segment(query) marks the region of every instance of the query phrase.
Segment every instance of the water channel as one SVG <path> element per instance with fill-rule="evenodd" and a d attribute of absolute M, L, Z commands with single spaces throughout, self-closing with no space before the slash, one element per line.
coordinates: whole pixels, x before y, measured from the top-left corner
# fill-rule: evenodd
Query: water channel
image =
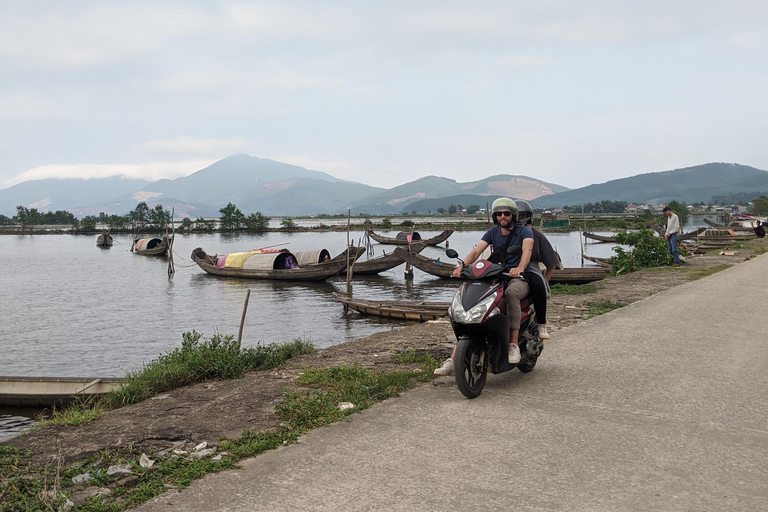
<path fill-rule="evenodd" d="M 321 283 L 297 283 L 226 278 L 208 275 L 191 262 L 190 253 L 197 247 L 219 254 L 280 245 L 293 251 L 327 248 L 333 256 L 342 252 L 347 242 L 346 232 L 325 232 L 321 233 L 214 234 L 177 235 L 174 247 L 176 274 L 168 279 L 166 259 L 131 254 L 129 236 L 115 236 L 115 245 L 107 250 L 95 246 L 95 236 L 59 235 L 0 235 L 0 252 L 11 260 L 0 268 L 0 314 L 0 376 L 122 376 L 167 351 L 180 346 L 183 332 L 195 330 L 207 337 L 217 334 L 237 334 L 247 290 L 252 290 L 243 333 L 243 346 L 284 342 L 299 338 L 311 341 L 320 349 L 407 324 L 403 322 L 362 316 L 354 312 L 346 314 L 330 293 L 345 290 L 346 284 L 341 276 Z M 415 271 L 413 281 L 405 280 L 403 264 L 376 277 L 356 278 L 353 282 L 356 297 L 387 300 L 449 300 L 457 284 Z M 581 266 L 579 232 L 546 234 L 568 268 Z M 24 426 L 25 415 L 0 407 L 0 439 Z M 482 236 L 479 231 L 455 232 L 449 239 L 450 246 L 465 255 Z M 613 255 L 609 244 L 589 244 L 584 251 L 589 255 L 606 257 Z M 427 247 L 422 254 L 446 260 L 443 247 Z M 395 248 L 374 243 L 375 255 Z M 349 235 L 356 244 L 362 236 L 361 231 Z M 420 232 L 424 239 L 438 232 Z M 686 229 L 698 225 L 696 218 Z"/>

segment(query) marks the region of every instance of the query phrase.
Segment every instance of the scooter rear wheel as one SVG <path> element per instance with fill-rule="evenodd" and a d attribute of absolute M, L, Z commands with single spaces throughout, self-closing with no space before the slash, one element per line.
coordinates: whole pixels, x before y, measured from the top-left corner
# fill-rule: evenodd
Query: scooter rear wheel
<path fill-rule="evenodd" d="M 469 337 L 461 337 L 458 341 L 455 358 L 455 379 L 458 387 L 462 394 L 468 398 L 476 398 L 482 391 L 487 378 L 488 362 L 488 353 L 486 344 L 480 339 Z"/>

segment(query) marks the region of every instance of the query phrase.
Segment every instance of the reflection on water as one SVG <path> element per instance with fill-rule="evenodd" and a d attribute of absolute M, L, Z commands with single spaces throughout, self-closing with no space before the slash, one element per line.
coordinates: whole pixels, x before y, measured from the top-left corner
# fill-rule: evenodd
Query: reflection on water
<path fill-rule="evenodd" d="M 36 423 L 34 418 L 41 412 L 37 410 L 29 408 L 25 409 L 17 409 L 0 407 L 0 442 L 7 440 L 32 427 Z"/>
<path fill-rule="evenodd" d="M 4 286 L 0 299 L 0 375 L 34 376 L 121 376 L 181 344 L 182 333 L 195 330 L 208 337 L 216 333 L 237 334 L 247 289 L 252 290 L 242 338 L 244 347 L 303 338 L 322 348 L 407 324 L 403 321 L 363 316 L 351 311 L 345 315 L 341 305 L 332 299 L 331 292 L 347 290 L 342 276 L 320 283 L 298 283 L 214 277 L 206 274 L 189 260 L 194 247 L 203 247 L 209 254 L 221 254 L 261 247 L 282 246 L 294 251 L 327 248 L 333 256 L 342 252 L 347 242 L 346 232 L 324 233 L 284 233 L 219 235 L 215 234 L 177 236 L 174 247 L 177 274 L 168 280 L 165 259 L 131 254 L 129 237 L 117 236 L 111 249 L 96 248 L 94 236 L 53 235 L 35 236 L 0 236 L 0 252 L 14 256 L 11 263 L 0 267 L 0 282 Z M 415 271 L 413 281 L 404 279 L 404 264 L 376 277 L 363 277 L 354 279 L 354 295 L 368 299 L 399 300 L 449 301 L 457 284 Z M 568 268 L 581 266 L 581 243 L 578 232 L 546 234 Z M 448 241 L 463 256 L 479 241 L 482 232 L 455 232 Z M 610 244 L 588 243 L 583 248 L 588 255 L 604 257 L 613 255 Z M 24 425 L 25 419 L 1 409 L 2 425 Z M 447 261 L 443 248 L 429 246 L 421 254 Z M 395 247 L 374 244 L 376 256 Z M 353 233 L 351 239 L 357 243 L 363 233 Z M 438 232 L 420 232 L 426 238 Z"/>

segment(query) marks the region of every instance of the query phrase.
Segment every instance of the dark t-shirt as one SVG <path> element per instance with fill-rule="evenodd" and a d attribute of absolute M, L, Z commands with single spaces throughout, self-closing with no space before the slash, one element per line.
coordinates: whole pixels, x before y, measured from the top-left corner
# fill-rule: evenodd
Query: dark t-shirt
<path fill-rule="evenodd" d="M 494 226 L 483 235 L 482 239 L 494 249 L 504 246 L 508 236 L 502 235 L 500 226 Z M 522 246 L 524 239 L 533 239 L 533 234 L 530 228 L 526 226 L 515 225 L 511 234 L 510 241 L 507 247 L 518 246 Z M 505 266 L 507 268 L 513 268 L 518 266 L 521 256 L 519 255 L 507 255 Z"/>
<path fill-rule="evenodd" d="M 762 238 L 765 237 L 766 232 L 762 225 L 757 224 L 757 226 L 753 228 L 755 233 L 758 238 Z"/>
<path fill-rule="evenodd" d="M 531 259 L 532 262 L 541 262 L 548 268 L 555 268 L 558 263 L 558 258 L 550 243 L 544 234 L 535 228 L 530 228 L 532 231 L 534 240 L 534 244 Z"/>

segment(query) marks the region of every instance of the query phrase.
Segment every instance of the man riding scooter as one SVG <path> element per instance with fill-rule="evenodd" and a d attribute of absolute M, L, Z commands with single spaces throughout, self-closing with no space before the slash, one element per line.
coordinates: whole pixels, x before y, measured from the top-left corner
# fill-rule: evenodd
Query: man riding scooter
<path fill-rule="evenodd" d="M 521 317 L 520 301 L 529 294 L 529 287 L 525 279 L 520 279 L 529 264 L 534 243 L 532 231 L 529 227 L 516 224 L 518 208 L 514 200 L 507 198 L 499 198 L 492 203 L 492 218 L 495 225 L 485 233 L 475 248 L 470 251 L 464 259 L 463 264 L 472 265 L 489 245 L 493 248 L 493 254 L 489 257 L 489 261 L 501 264 L 510 269 L 509 275 L 511 279 L 505 290 L 507 310 L 510 326 L 510 343 L 508 359 L 509 364 L 518 364 L 521 359 L 518 341 Z M 453 375 L 453 356 L 435 371 L 435 375 Z M 522 254 L 509 255 L 507 249 L 513 246 L 522 246 Z M 460 261 L 453 273 L 453 277 L 458 278 L 463 267 Z"/>

